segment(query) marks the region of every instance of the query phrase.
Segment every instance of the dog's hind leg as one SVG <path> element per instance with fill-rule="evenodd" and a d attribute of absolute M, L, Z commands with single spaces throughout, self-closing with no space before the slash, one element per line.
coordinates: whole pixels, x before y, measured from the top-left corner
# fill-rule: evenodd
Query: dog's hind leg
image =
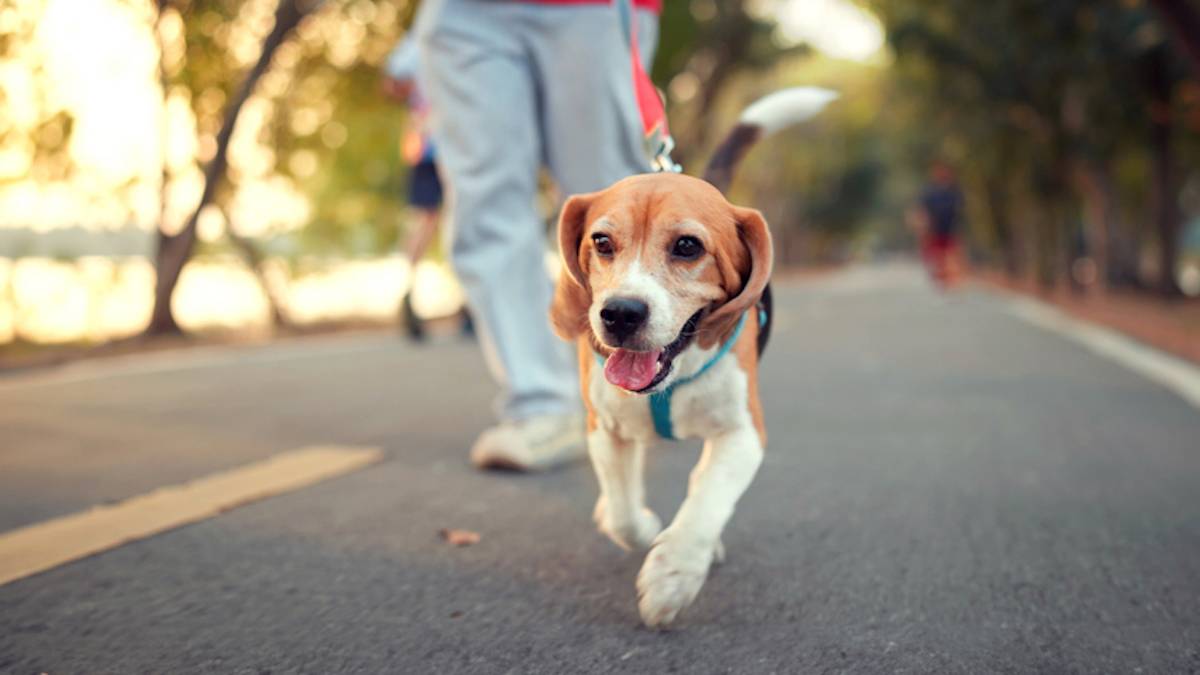
<path fill-rule="evenodd" d="M 739 499 L 751 482 L 761 462 L 763 451 L 760 438 L 754 428 L 746 427 L 709 439 L 689 482 L 689 493 L 671 525 L 658 536 L 638 576 L 639 609 L 644 623 L 652 627 L 670 624 L 680 611 L 691 604 L 705 581 L 710 566 L 720 547 L 720 536 Z"/>
<path fill-rule="evenodd" d="M 645 448 L 641 444 L 621 439 L 604 428 L 599 428 L 588 434 L 588 450 L 600 485 L 600 495 L 594 511 L 594 519 L 600 531 L 621 547 L 630 550 L 646 550 L 661 530 L 661 522 L 657 515 L 645 506 L 644 463 Z"/>

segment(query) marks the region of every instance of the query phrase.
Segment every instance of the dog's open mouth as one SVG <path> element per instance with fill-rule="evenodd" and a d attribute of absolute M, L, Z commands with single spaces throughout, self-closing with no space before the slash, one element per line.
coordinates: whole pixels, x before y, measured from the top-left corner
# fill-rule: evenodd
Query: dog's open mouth
<path fill-rule="evenodd" d="M 637 351 L 617 349 L 605 360 L 605 377 L 609 383 L 635 393 L 647 393 L 652 390 L 668 377 L 672 369 L 673 361 L 691 342 L 695 336 L 698 324 L 703 313 L 703 309 L 692 315 L 684 325 L 676 339 L 661 349 L 650 351 Z"/>

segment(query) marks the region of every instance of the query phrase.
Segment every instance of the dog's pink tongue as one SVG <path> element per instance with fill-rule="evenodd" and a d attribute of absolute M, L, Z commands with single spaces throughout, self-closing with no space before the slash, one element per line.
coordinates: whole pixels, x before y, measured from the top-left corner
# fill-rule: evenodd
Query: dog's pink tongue
<path fill-rule="evenodd" d="M 630 391 L 637 391 L 647 388 L 655 376 L 657 371 L 656 365 L 661 352 L 657 350 L 652 352 L 636 352 L 617 348 L 608 358 L 605 364 L 605 376 L 609 383 Z"/>

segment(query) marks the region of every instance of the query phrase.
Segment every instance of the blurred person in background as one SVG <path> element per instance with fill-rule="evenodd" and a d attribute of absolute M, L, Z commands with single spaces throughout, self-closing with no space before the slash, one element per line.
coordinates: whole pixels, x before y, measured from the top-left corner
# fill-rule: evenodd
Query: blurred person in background
<path fill-rule="evenodd" d="M 950 287 L 956 284 L 964 270 L 959 241 L 962 224 L 963 197 L 952 168 L 944 161 L 935 161 L 929 169 L 929 182 L 922 192 L 916 215 L 918 235 L 920 239 L 922 255 L 931 276 L 941 287 Z"/>
<path fill-rule="evenodd" d="M 429 132 L 429 106 L 417 82 L 418 55 L 416 42 L 408 37 L 399 41 L 385 61 L 383 83 L 384 93 L 393 99 L 408 106 L 407 131 L 402 135 L 401 156 L 409 168 L 407 202 L 416 216 L 408 229 L 405 247 L 405 253 L 409 266 L 408 285 L 402 297 L 400 310 L 402 326 L 411 340 L 419 342 L 426 338 L 424 323 L 414 310 L 412 301 L 418 264 L 426 253 L 438 234 L 443 198 L 443 189 L 435 159 L 434 144 Z M 472 328 L 468 312 L 463 310 L 463 334 L 470 335 Z"/>
<path fill-rule="evenodd" d="M 657 37 L 660 0 L 531 0 L 506 2 L 482 0 L 425 0 L 414 27 L 420 47 L 421 79 L 432 104 L 434 136 L 452 199 L 452 263 L 463 284 L 491 373 L 502 388 L 498 406 L 499 425 L 481 433 L 470 452 L 476 466 L 538 471 L 585 457 L 585 430 L 575 360 L 570 347 L 555 336 L 547 320 L 553 287 L 546 266 L 546 232 L 535 206 L 539 171 L 544 165 L 565 195 L 597 191 L 620 179 L 650 169 L 635 92 L 634 69 L 651 62 Z"/>

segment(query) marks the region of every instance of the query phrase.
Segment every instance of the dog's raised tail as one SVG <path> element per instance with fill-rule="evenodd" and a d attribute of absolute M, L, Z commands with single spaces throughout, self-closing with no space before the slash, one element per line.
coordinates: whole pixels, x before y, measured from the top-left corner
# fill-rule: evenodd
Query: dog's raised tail
<path fill-rule="evenodd" d="M 724 193 L 728 191 L 740 162 L 756 142 L 787 127 L 810 119 L 818 114 L 831 102 L 838 98 L 838 93 L 818 87 L 797 87 L 778 91 L 760 99 L 744 110 L 737 124 L 716 149 L 704 173 L 704 179 Z M 757 305 L 761 319 L 757 342 L 758 354 L 762 355 L 770 338 L 773 315 L 773 303 L 769 283 Z"/>
<path fill-rule="evenodd" d="M 725 193 L 730 186 L 737 168 L 744 156 L 756 142 L 789 126 L 811 119 L 839 96 L 835 91 L 817 87 L 796 87 L 775 92 L 760 99 L 745 109 L 736 125 L 717 148 L 709 162 L 703 178 Z"/>

